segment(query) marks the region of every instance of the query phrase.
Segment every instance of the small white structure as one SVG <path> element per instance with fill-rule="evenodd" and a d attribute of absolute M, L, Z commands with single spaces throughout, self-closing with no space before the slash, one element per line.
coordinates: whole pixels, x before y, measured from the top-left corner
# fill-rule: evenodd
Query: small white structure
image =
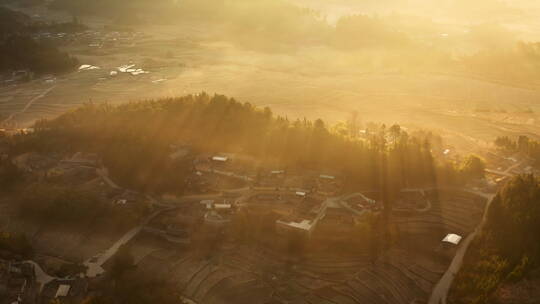
<path fill-rule="evenodd" d="M 448 234 L 442 241 L 442 242 L 446 243 L 455 244 L 453 245 L 458 245 L 462 239 L 462 237 L 456 234 Z"/>
<path fill-rule="evenodd" d="M 81 71 L 91 70 L 95 70 L 100 69 L 99 67 L 87 64 L 84 64 L 80 66 L 78 70 Z"/>
<path fill-rule="evenodd" d="M 323 175 L 318 176 L 322 179 L 334 180 L 335 178 L 335 176 L 327 175 L 321 174 Z"/>
<path fill-rule="evenodd" d="M 307 193 L 302 191 L 298 191 L 295 193 L 297 196 L 304 197 L 308 194 Z"/>
<path fill-rule="evenodd" d="M 290 222 L 278 221 L 279 224 L 286 225 L 292 228 L 294 228 L 302 230 L 308 232 L 310 232 L 313 226 L 312 222 L 310 220 L 304 219 L 300 222 Z"/>
<path fill-rule="evenodd" d="M 60 284 L 55 295 L 55 298 L 64 297 L 68 296 L 71 287 L 70 285 Z"/>
<path fill-rule="evenodd" d="M 118 71 L 122 73 L 123 73 L 132 72 L 127 70 L 131 70 L 135 65 L 136 64 L 129 64 L 127 65 L 123 65 L 117 68 Z"/>
<path fill-rule="evenodd" d="M 229 161 L 229 158 L 224 156 L 213 156 L 212 159 L 213 161 L 220 162 L 225 162 Z"/>
<path fill-rule="evenodd" d="M 271 171 L 272 176 L 273 175 L 278 175 L 283 174 L 286 172 L 283 170 L 273 170 L 275 171 Z"/>
<path fill-rule="evenodd" d="M 223 203 L 225 204 L 214 204 L 214 209 L 221 210 L 231 209 L 232 205 L 231 204 L 227 204 Z"/>
<path fill-rule="evenodd" d="M 215 201 L 213 200 L 203 200 L 200 202 L 202 205 L 206 205 L 206 209 L 212 209 L 214 205 Z"/>
<path fill-rule="evenodd" d="M 114 202 L 118 205 L 126 205 L 127 203 L 127 199 L 119 199 Z"/>

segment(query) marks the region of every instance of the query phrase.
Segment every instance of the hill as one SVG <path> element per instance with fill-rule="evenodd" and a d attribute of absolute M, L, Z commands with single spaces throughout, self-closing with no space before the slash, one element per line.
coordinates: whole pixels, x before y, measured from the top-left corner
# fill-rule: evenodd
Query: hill
<path fill-rule="evenodd" d="M 450 295 L 450 303 L 473 303 L 477 304 L 488 303 L 536 303 L 537 299 L 528 297 L 539 292 L 540 288 L 538 270 L 540 259 L 540 239 L 538 234 L 533 232 L 540 230 L 540 184 L 537 177 L 530 175 L 522 175 L 514 178 L 505 185 L 493 200 L 488 216 L 487 225 L 480 238 L 474 241 L 461 270 L 458 274 Z"/>
<path fill-rule="evenodd" d="M 436 160 L 431 153 L 431 133 L 419 133 L 415 136 L 410 135 L 397 125 L 388 128 L 384 125 L 374 125 L 361 136 L 358 129 L 352 124 L 338 128 L 331 128 L 320 119 L 315 121 L 303 120 L 290 121 L 285 117 L 274 115 L 270 108 L 257 108 L 248 103 L 241 103 L 232 98 L 220 95 L 211 96 L 203 93 L 183 97 L 135 102 L 114 106 L 107 104 L 88 104 L 52 120 L 43 120 L 36 123 L 35 133 L 17 137 L 11 144 L 11 154 L 16 155 L 27 151 L 70 153 L 84 151 L 98 153 L 115 178 L 126 186 L 147 191 L 166 191 L 181 192 L 184 178 L 191 169 L 190 163 L 177 163 L 170 159 L 171 145 L 186 145 L 201 153 L 231 152 L 250 155 L 263 162 L 274 162 L 284 167 L 302 170 L 324 170 L 344 175 L 348 184 L 378 189 L 384 186 L 390 192 L 405 186 L 412 186 L 454 183 L 476 177 L 484 172 L 476 172 L 469 164 L 475 164 L 468 159 L 463 165 Z"/>

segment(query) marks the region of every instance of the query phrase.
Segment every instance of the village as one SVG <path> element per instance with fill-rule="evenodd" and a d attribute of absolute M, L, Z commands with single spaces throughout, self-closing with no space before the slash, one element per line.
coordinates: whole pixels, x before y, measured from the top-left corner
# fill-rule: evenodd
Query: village
<path fill-rule="evenodd" d="M 470 235 L 481 220 L 490 193 L 508 177 L 531 169 L 529 161 L 495 156 L 497 167 L 486 170 L 488 180 L 466 189 L 402 189 L 393 207 L 390 219 L 392 242 L 378 245 L 369 235 L 384 234 L 380 220 L 385 207 L 380 194 L 372 189 L 345 190 L 343 180 L 337 173 L 293 170 L 269 164 L 262 164 L 249 156 L 228 153 L 196 154 L 189 146 L 171 145 L 170 159 L 188 161 L 193 164 L 184 195 L 167 194 L 156 196 L 122 188 L 113 181 L 97 154 L 80 152 L 70 155 L 47 155 L 33 152 L 19 155 L 12 159 L 13 164 L 32 180 L 81 186 L 99 195 L 121 214 L 144 209 L 132 226 L 104 238 L 99 231 L 84 235 L 73 234 L 68 238 L 61 238 L 62 232 L 25 224 L 20 226 L 9 224 L 9 212 L 0 218 L 0 230 L 14 232 L 22 227 L 31 239 L 37 253 L 35 261 L 28 261 L 3 251 L 0 257 L 0 294 L 6 295 L 0 303 L 48 303 L 53 299 L 59 299 L 66 303 L 76 303 L 96 291 L 96 286 L 110 268 L 114 256 L 122 248 L 127 248 L 133 256 L 138 272 L 162 276 L 177 288 L 186 303 L 205 303 L 242 302 L 253 296 L 260 298 L 262 303 L 282 303 L 306 299 L 311 303 L 356 303 L 361 299 L 369 299 L 369 303 L 391 298 L 393 303 L 424 303 L 458 250 L 463 239 Z M 365 281 L 378 282 L 376 290 L 366 287 Z"/>

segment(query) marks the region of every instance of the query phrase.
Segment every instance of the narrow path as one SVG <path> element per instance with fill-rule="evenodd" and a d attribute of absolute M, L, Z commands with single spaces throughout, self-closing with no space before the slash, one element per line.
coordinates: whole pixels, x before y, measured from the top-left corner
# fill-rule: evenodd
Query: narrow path
<path fill-rule="evenodd" d="M 520 162 L 515 164 L 507 168 L 506 170 L 502 171 L 489 169 L 485 169 L 485 172 L 501 176 L 509 177 L 513 177 L 514 175 L 510 173 L 512 170 L 518 167 L 524 163 L 524 161 L 522 161 Z"/>
<path fill-rule="evenodd" d="M 29 101 L 21 111 L 15 112 L 13 113 L 8 117 L 0 123 L 0 124 L 4 124 L 8 122 L 13 119 L 16 115 L 22 114 L 26 112 L 34 102 L 44 97 L 45 96 L 55 88 L 56 88 L 56 85 L 47 89 L 40 94 L 41 95 L 36 96 Z"/>
<path fill-rule="evenodd" d="M 27 260 L 28 261 L 24 261 L 24 263 L 33 265 L 34 269 L 34 273 L 36 278 L 36 282 L 40 283 L 40 288 L 39 292 L 41 293 L 42 290 L 45 285 L 54 280 L 59 278 L 51 276 L 44 272 L 40 265 L 33 261 Z"/>
<path fill-rule="evenodd" d="M 82 263 L 89 268 L 87 268 L 86 277 L 95 277 L 104 273 L 103 265 L 112 257 L 116 254 L 121 247 L 126 244 L 130 241 L 141 232 L 143 227 L 155 217 L 160 214 L 160 213 L 171 209 L 162 209 L 157 211 L 156 211 L 149 216 L 138 226 L 130 230 L 125 234 L 108 249 L 104 252 L 97 255 Z"/>

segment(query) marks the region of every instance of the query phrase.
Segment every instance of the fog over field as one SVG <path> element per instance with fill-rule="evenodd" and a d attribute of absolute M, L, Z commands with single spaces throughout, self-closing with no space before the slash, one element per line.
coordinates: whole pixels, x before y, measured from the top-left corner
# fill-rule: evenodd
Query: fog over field
<path fill-rule="evenodd" d="M 221 93 L 262 106 L 270 106 L 278 112 L 291 117 L 323 118 L 333 122 L 347 119 L 352 111 L 358 111 L 364 120 L 375 120 L 429 127 L 463 134 L 462 124 L 455 125 L 455 113 L 479 128 L 471 131 L 492 137 L 508 130 L 490 125 L 492 121 L 507 120 L 526 122 L 525 128 L 536 128 L 536 115 L 522 119 L 520 112 L 538 109 L 535 76 L 539 74 L 531 65 L 538 66 L 535 57 L 524 57 L 527 51 L 519 43 L 534 43 L 538 37 L 536 14 L 539 6 L 532 1 L 476 1 L 470 4 L 465 1 L 442 1 L 435 4 L 431 1 L 332 1 L 302 0 L 253 2 L 237 0 L 214 3 L 191 1 L 179 2 L 172 6 L 178 13 L 168 12 L 166 18 L 157 18 L 166 2 L 158 2 L 147 15 L 138 6 L 126 8 L 133 20 L 126 19 L 124 10 L 120 9 L 108 15 L 98 14 L 79 8 L 69 11 L 39 7 L 24 8 L 31 16 L 66 21 L 75 13 L 92 30 L 103 31 L 103 26 L 118 23 L 140 34 L 127 43 L 110 46 L 94 36 L 86 40 L 94 43 L 71 42 L 63 48 L 78 59 L 80 63 L 98 66 L 101 70 L 83 71 L 59 75 L 53 90 L 40 96 L 50 86 L 36 81 L 13 88 L 0 88 L 4 117 L 16 112 L 15 121 L 27 124 L 37 118 L 58 114 L 74 105 L 90 102 L 114 102 L 200 92 Z M 151 72 L 137 77 L 110 77 L 108 72 L 131 62 Z M 507 116 L 475 114 L 478 108 L 507 111 Z M 149 5 L 142 1 L 136 1 L 142 7 Z M 56 1 L 57 7 L 62 8 L 62 1 Z M 39 97 L 28 106 L 33 97 Z"/>
<path fill-rule="evenodd" d="M 540 1 L 531 0 L 0 0 L 0 304 L 443 304 L 535 304 L 540 295 L 540 236 L 540 201 Z"/>

